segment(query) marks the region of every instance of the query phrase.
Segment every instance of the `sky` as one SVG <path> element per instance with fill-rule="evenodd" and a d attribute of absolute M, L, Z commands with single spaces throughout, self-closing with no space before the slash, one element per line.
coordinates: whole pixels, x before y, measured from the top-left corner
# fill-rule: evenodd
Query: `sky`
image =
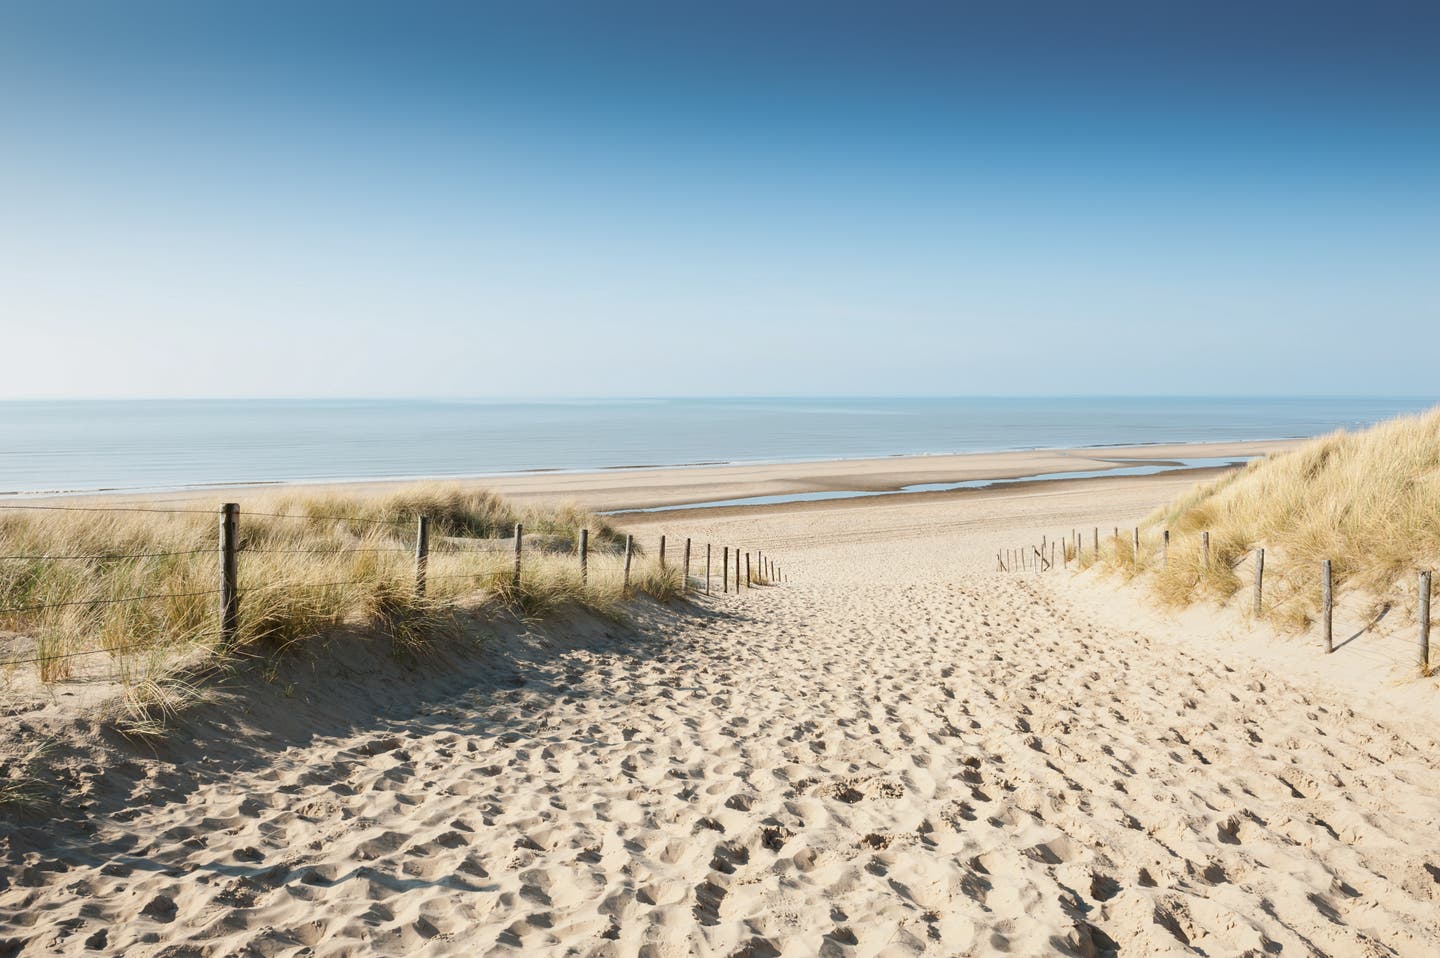
<path fill-rule="evenodd" d="M 1440 8 L 1432 3 L 663 2 L 92 2 L 0 2 L 0 383 L 0 398 L 655 395 L 1439 394 L 1432 347 L 1440 300 Z"/>

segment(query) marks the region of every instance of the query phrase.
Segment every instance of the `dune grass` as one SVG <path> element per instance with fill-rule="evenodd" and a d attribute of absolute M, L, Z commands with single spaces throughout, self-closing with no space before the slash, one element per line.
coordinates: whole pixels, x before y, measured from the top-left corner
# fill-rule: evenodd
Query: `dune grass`
<path fill-rule="evenodd" d="M 1440 408 L 1424 414 L 1387 421 L 1358 432 L 1335 432 L 1295 449 L 1260 460 L 1195 489 L 1147 517 L 1142 526 L 1141 572 L 1147 572 L 1155 594 L 1166 603 L 1179 606 L 1201 599 L 1223 600 L 1250 586 L 1255 547 L 1266 548 L 1264 617 L 1281 627 L 1299 631 L 1311 622 L 1321 603 L 1319 568 L 1323 559 L 1331 560 L 1335 587 L 1369 594 L 1377 606 L 1390 602 L 1414 610 L 1415 570 L 1433 567 L 1440 555 Z M 1134 576 L 1132 544 L 1122 529 L 1120 537 L 1104 542 L 1100 561 L 1110 572 Z M 1171 536 L 1168 566 L 1160 567 L 1160 535 L 1167 528 Z M 1200 546 L 1202 531 L 1210 534 L 1210 562 L 1205 569 Z"/>
<path fill-rule="evenodd" d="M 343 628 L 385 633 L 401 648 L 418 646 L 451 629 L 458 609 L 507 608 L 534 617 L 567 605 L 618 617 L 625 601 L 619 555 L 624 537 L 605 521 L 574 508 L 522 509 L 486 492 L 423 484 L 373 499 L 336 495 L 285 495 L 243 502 L 239 522 L 239 628 L 233 647 L 219 648 L 218 504 L 186 503 L 183 512 L 0 511 L 0 610 L 0 629 L 21 636 L 5 659 L 38 659 L 28 664 L 48 686 L 101 661 L 113 663 L 127 689 L 126 715 L 137 729 L 161 718 L 194 692 L 174 678 L 173 663 L 236 655 L 270 655 Z M 666 600 L 682 591 L 679 574 L 639 557 L 632 570 L 631 591 Z M 430 549 L 425 596 L 415 594 L 415 517 L 430 516 Z M 578 529 L 590 529 L 589 576 L 582 581 L 574 553 Z M 519 585 L 513 584 L 513 527 L 523 522 L 526 539 Z M 135 602 L 110 601 L 134 596 L 155 597 Z"/>

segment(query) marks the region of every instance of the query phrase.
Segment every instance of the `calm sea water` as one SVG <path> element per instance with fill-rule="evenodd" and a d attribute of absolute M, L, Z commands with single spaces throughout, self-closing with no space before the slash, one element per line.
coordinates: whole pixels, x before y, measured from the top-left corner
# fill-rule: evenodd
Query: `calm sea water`
<path fill-rule="evenodd" d="M 478 475 L 537 470 L 574 470 L 715 462 L 801 460 L 1171 442 L 1302 437 L 1429 408 L 1436 400 L 1328 398 L 1032 398 L 866 399 L 819 398 L 520 401 L 341 400 L 0 402 L 0 493 L 169 489 L 209 484 Z"/>

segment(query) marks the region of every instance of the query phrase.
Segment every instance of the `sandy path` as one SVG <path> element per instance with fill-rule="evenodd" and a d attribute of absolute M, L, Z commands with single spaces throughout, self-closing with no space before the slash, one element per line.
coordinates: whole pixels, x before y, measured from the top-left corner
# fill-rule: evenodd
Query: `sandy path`
<path fill-rule="evenodd" d="M 792 586 L 711 598 L 688 613 L 646 612 L 632 634 L 566 645 L 500 681 L 280 752 L 265 768 L 205 774 L 175 802 L 136 806 L 96 821 L 93 835 L 12 864 L 0 889 L 0 938 L 29 945 L 0 953 L 168 955 L 521 954 L 961 954 L 1018 953 L 1433 955 L 1440 951 L 1440 754 L 1434 741 L 1347 706 L 1342 695 L 1158 638 L 1096 623 L 1045 578 L 999 575 L 985 568 L 997 537 L 1021 537 L 1029 525 L 1081 519 L 1094 502 L 1080 489 L 927 506 L 731 518 L 689 531 L 766 545 L 798 568 Z M 1112 514 L 1169 491 L 1117 482 L 1105 507 Z"/>

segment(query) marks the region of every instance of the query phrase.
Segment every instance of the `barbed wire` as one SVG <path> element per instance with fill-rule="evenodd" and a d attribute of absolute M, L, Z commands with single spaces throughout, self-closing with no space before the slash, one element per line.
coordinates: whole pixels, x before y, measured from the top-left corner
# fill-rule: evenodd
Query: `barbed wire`
<path fill-rule="evenodd" d="M 144 507 L 73 507 L 0 504 L 0 511 L 39 511 L 64 512 L 107 513 L 111 512 L 132 513 L 167 514 L 201 515 L 216 516 L 217 512 L 210 510 L 182 509 L 159 509 Z"/>
<path fill-rule="evenodd" d="M 0 614 L 14 614 L 68 607 L 109 605 L 154 600 L 198 597 L 208 595 L 219 595 L 220 589 L 183 593 L 164 593 L 102 599 L 88 599 L 46 604 L 0 608 Z"/>
<path fill-rule="evenodd" d="M 381 553 L 412 554 L 414 550 L 407 548 L 366 548 L 344 549 L 268 549 L 243 546 L 236 551 L 242 554 L 292 555 L 331 555 Z"/>
<path fill-rule="evenodd" d="M 266 518 L 315 521 L 351 522 L 366 524 L 387 525 L 408 524 L 414 522 L 416 517 L 381 519 L 364 517 L 294 514 L 242 512 L 240 518 Z"/>
<path fill-rule="evenodd" d="M 216 553 L 218 548 L 212 547 L 190 550 L 128 554 L 68 554 L 56 555 L 48 554 L 0 556 L 0 561 L 30 561 L 71 560 L 116 561 L 127 559 L 168 557 Z"/>

